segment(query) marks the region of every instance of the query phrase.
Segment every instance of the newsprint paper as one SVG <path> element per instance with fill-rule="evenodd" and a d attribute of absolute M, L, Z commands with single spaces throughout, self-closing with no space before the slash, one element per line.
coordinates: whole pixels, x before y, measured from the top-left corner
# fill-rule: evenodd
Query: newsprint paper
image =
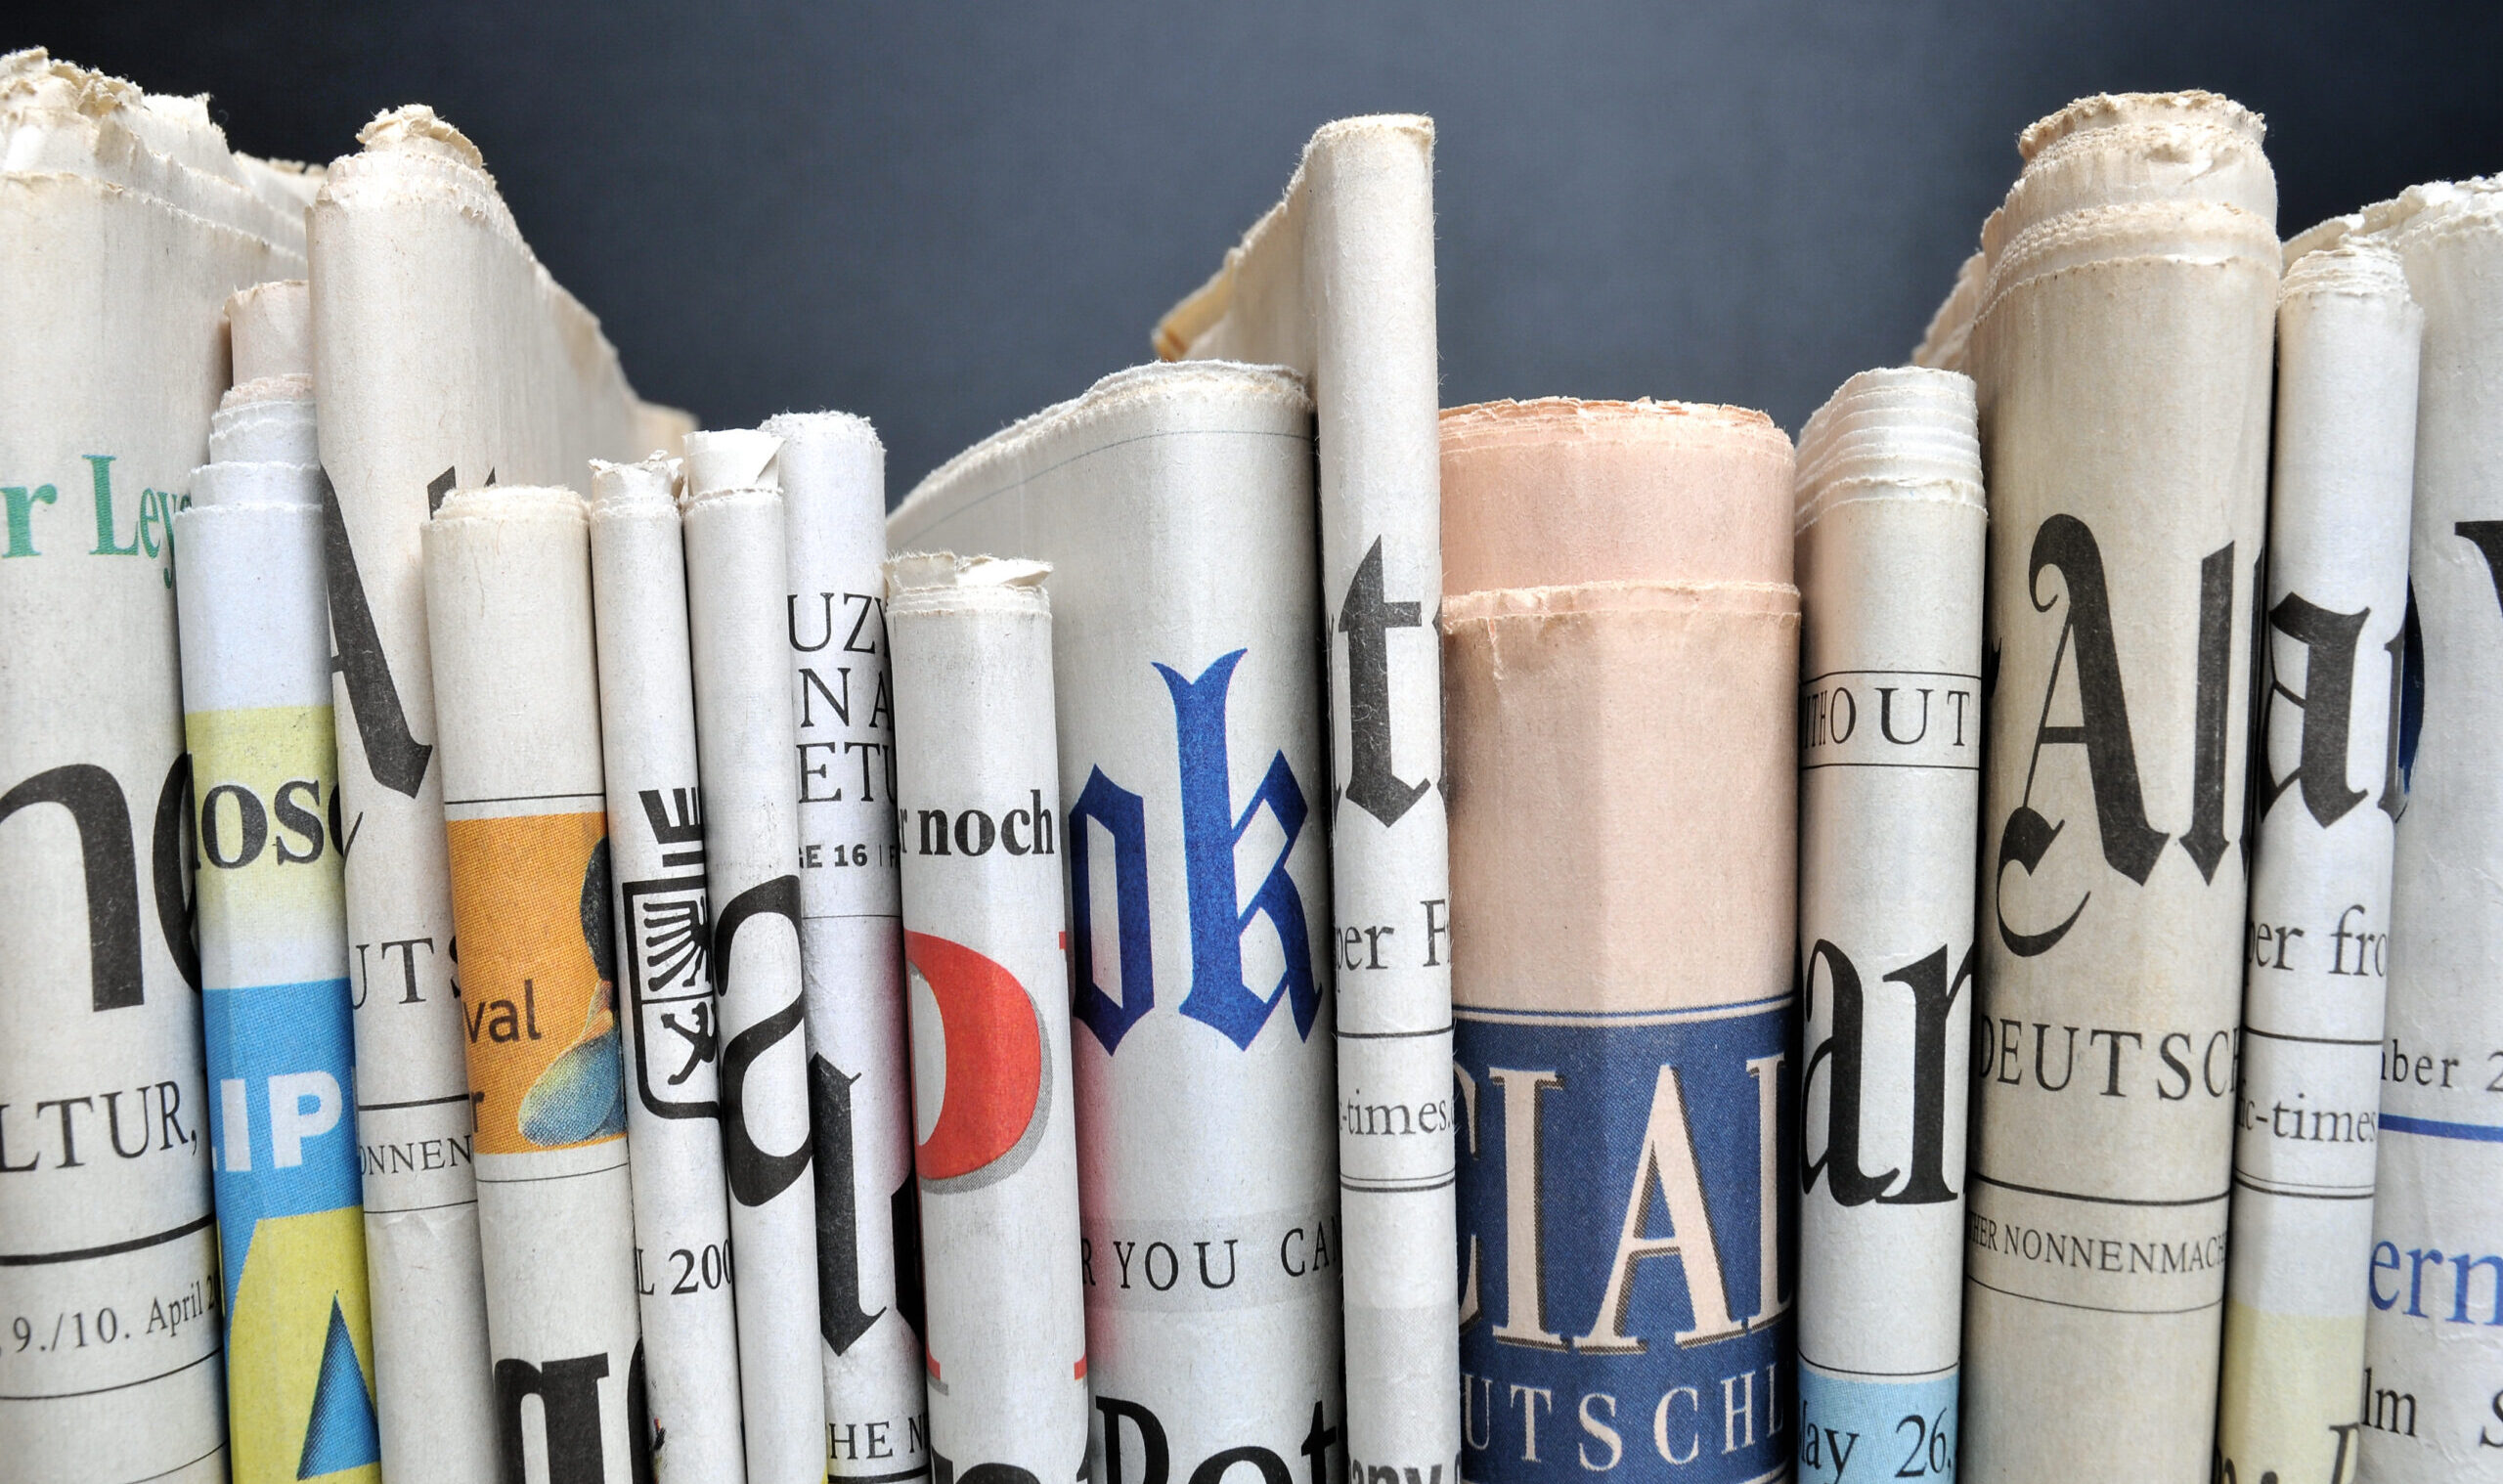
<path fill-rule="evenodd" d="M 880 568 L 886 555 L 884 450 L 867 420 L 836 412 L 769 418 L 762 430 L 782 439 L 778 461 L 787 524 L 787 634 L 794 684 L 800 887 L 818 1245 L 817 1291 L 829 1477 L 871 1484 L 916 1476 L 929 1467 L 921 1336 L 922 1287 L 905 1035 L 894 780 L 893 713 Z"/>
<path fill-rule="evenodd" d="M 376 1481 L 380 1450 L 370 1385 L 372 1346 L 353 1097 L 353 1054 L 340 857 L 327 818 L 335 790 L 319 470 L 303 340 L 305 284 L 295 281 L 238 294 L 229 307 L 238 371 L 263 371 L 262 319 L 285 319 L 294 355 L 285 371 L 238 380 L 212 424 L 212 462 L 193 474 L 191 506 L 176 515 L 176 568 L 187 735 L 192 752 L 198 865 L 197 888 L 211 1152 L 227 1329 L 227 1385 L 232 1477 L 254 1484 L 322 1476 Z"/>
<path fill-rule="evenodd" d="M 426 109 L 380 114 L 360 136 L 364 151 L 336 161 L 310 214 L 315 383 L 323 462 L 334 495 L 326 505 L 326 544 L 359 1083 L 357 1090 L 384 1470 L 392 1484 L 470 1484 L 495 1470 L 497 1435 L 473 1180 L 473 1137 L 462 1013 L 454 991 L 454 928 L 420 560 L 420 527 L 457 486 L 586 481 L 590 458 L 632 458 L 633 399 L 595 321 L 535 262 L 470 142 Z"/>
<path fill-rule="evenodd" d="M 897 785 L 922 823 L 908 840 L 901 878 L 910 1003 L 916 1146 L 927 1257 L 931 1446 L 940 1478 L 1061 1483 L 1085 1477 L 1089 1409 L 1067 965 L 1053 699 L 1051 617 L 1041 562 L 902 555 L 887 567 L 900 742 Z"/>
<path fill-rule="evenodd" d="M 682 502 L 697 730 L 704 782 L 706 871 L 714 911 L 712 966 L 720 1006 L 722 1117 L 732 1241 L 742 1293 L 737 1316 L 748 1475 L 751 1484 L 814 1484 L 824 1478 L 827 1454 L 818 1331 L 818 1242 L 802 967 L 797 779 L 792 750 L 794 705 L 786 640 L 786 533 L 774 460 L 779 440 L 754 429 L 687 434 L 687 489 Z"/>
<path fill-rule="evenodd" d="M 301 218 L 256 194 L 252 164 L 230 154 L 201 99 L 160 98 L 31 51 L 0 57 L 0 344 L 14 370 L 0 383 L 0 1480 L 66 1484 L 226 1478 L 221 1310 L 192 908 L 192 859 L 170 525 L 207 450 L 211 415 L 230 378 L 221 308 L 236 288 L 303 273 Z"/>
<path fill-rule="evenodd" d="M 1321 577 L 1331 741 L 1330 831 L 1339 1088 L 1348 1473 L 1370 1477 L 1383 1468 L 1426 1484 L 1459 1476 L 1453 1147 L 1445 1128 L 1451 1096 L 1451 921 L 1442 764 L 1442 688 L 1434 622 L 1442 583 L 1436 421 L 1437 374 L 1430 120 L 1387 114 L 1335 121 L 1314 134 L 1282 201 L 1254 226 L 1208 284 L 1169 313 L 1155 335 L 1160 356 L 1284 364 L 1307 378 L 1316 405 Z"/>
<path fill-rule="evenodd" d="M 2025 131 L 2025 171 L 1984 232 L 1989 277 L 1969 338 L 1992 514 L 1985 651 L 1996 658 L 1982 825 L 1981 973 L 1975 1028 L 1961 1455 L 1966 1484 L 2200 1477 L 2213 1453 L 2236 1085 L 2246 901 L 2245 769 L 2265 495 L 2278 265 L 2273 186 L 2257 116 L 2214 94 L 2088 98 Z"/>
<path fill-rule="evenodd" d="M 2254 860 L 2218 1451 L 2228 1478 L 2345 1481 L 2355 1478 L 2368 1293 L 2360 1283 L 2372 1242 L 2384 994 L 2391 969 L 2393 827 L 2406 803 L 2397 773 L 2419 350 L 2423 324 L 2395 256 L 2377 244 L 2312 251 L 2289 264 L 2281 295 L 2264 660 L 2258 674 Z"/>
<path fill-rule="evenodd" d="M 1124 371 L 970 449 L 934 473 L 889 520 L 894 548 L 1006 552 L 1050 562 L 1073 965 L 1085 1287 L 1098 1484 L 1136 1484 L 1166 1460 L 1175 1477 L 1247 1460 L 1273 1476 L 1336 1473 L 1342 1435 L 1331 964 L 1334 943 L 1327 882 L 1310 407 L 1296 378 L 1276 369 L 1189 362 Z M 903 833 L 912 846 L 942 804 L 905 796 Z M 1440 1084 L 1412 1115 L 1437 1120 L 1450 1100 Z"/>
<path fill-rule="evenodd" d="M 1442 415 L 1446 670 L 1449 675 L 1461 1217 L 1467 1251 L 1462 1312 L 1464 1473 L 1478 1484 L 1580 1480 L 1597 1473 L 1732 1484 L 1789 1476 L 1793 1425 L 1791 1287 L 1783 1268 L 1795 1125 L 1796 702 L 1799 604 L 1793 574 L 1790 441 L 1761 414 L 1717 406 L 1547 400 L 1458 409 Z"/>
<path fill-rule="evenodd" d="M 699 776 L 677 460 L 658 458 L 632 465 L 593 461 L 589 520 L 617 960 L 614 989 L 624 1067 L 645 1385 L 655 1484 L 744 1484 L 740 1382 L 719 1086 L 721 1026 L 713 967 L 703 811 Z"/>
<path fill-rule="evenodd" d="M 1800 1478 L 1824 1484 L 1869 1473 L 1881 1453 L 1893 1467 L 1954 1459 L 1963 1268 L 1962 1198 L 1974 967 L 1975 846 L 1980 799 L 1983 563 L 1986 533 L 1972 382 L 1954 372 L 1909 368 L 1856 374 L 1807 423 L 1798 446 L 1796 563 L 1804 625 L 1800 703 L 1800 955 L 1803 1022 L 1799 1317 Z"/>
<path fill-rule="evenodd" d="M 506 486 L 452 493 L 423 529 L 424 592 L 442 750 L 444 799 L 469 1081 L 476 1098 L 477 1200 L 492 1351 L 499 1477 L 536 1484 L 632 1484 L 642 1471 L 641 1373 L 622 1060 L 614 992 L 615 959 L 587 516 L 580 496 L 561 488 Z"/>
<path fill-rule="evenodd" d="M 2361 1476 L 2378 1484 L 2444 1484 L 2503 1478 L 2503 999 L 2494 992 L 2503 941 L 2503 769 L 2494 735 L 2503 705 L 2503 454 L 2494 433 L 2503 423 L 2503 184 L 2486 180 L 2420 187 L 2364 213 L 2362 225 L 2397 252 L 2425 320 L 2417 423 L 2410 574 L 2412 588 L 2396 760 L 2407 802 L 2396 831 L 2374 1238 L 2369 1264 Z"/>

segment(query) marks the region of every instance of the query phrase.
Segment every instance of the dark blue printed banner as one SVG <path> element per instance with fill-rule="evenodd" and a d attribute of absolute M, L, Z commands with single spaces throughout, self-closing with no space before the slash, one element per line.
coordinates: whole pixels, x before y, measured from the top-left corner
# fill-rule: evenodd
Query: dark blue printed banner
<path fill-rule="evenodd" d="M 1790 1462 L 1793 1149 L 1794 999 L 1746 1005 L 1623 1015 L 1459 1010 L 1455 1043 L 1464 1112 L 1458 1188 L 1463 1268 L 1464 1477 L 1475 1484 L 1593 1479 L 1735 1484 L 1778 1475 Z"/>

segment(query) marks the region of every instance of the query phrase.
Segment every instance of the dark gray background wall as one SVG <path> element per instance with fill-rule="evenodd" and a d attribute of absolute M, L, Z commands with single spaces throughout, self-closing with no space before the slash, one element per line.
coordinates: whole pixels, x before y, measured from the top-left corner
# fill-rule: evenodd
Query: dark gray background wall
<path fill-rule="evenodd" d="M 409 5 L 80 5 L 18 9 L 0 34 L 169 92 L 206 92 L 238 148 L 286 157 L 332 158 L 377 109 L 425 101 L 478 142 L 537 252 L 602 319 L 639 391 L 726 427 L 787 408 L 839 407 L 872 415 L 889 442 L 894 496 L 959 447 L 1148 353 L 1149 328 L 1276 196 L 1314 125 L 1346 112 L 1419 109 L 1437 118 L 1441 341 L 1446 404 L 1514 395 L 1659 396 L 1759 405 L 1792 429 L 1850 371 L 1903 358 L 2016 170 L 2015 133 L 2075 96 L 2101 90 L 2212 87 L 2265 112 L 2287 232 L 2430 178 L 2503 170 L 2503 6 L 2173 0 L 1872 0 L 1528 4 L 1484 0 L 666 5 L 571 0 Z"/>

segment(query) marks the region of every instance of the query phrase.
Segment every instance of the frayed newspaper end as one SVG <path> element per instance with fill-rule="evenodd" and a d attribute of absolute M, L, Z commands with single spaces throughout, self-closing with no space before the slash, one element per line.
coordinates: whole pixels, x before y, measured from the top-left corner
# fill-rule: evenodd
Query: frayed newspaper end
<path fill-rule="evenodd" d="M 782 439 L 762 429 L 732 429 L 689 432 L 685 438 L 686 499 L 693 500 L 724 492 L 780 488 L 778 459 Z"/>
<path fill-rule="evenodd" d="M 1030 601 L 1049 603 L 1042 585 L 1053 569 L 1048 562 L 982 555 L 963 556 L 952 552 L 905 552 L 891 558 L 882 566 L 888 602 L 915 601 L 944 608 L 950 600 L 942 594 L 967 594 L 999 589 L 1009 603 Z"/>
<path fill-rule="evenodd" d="M 310 376 L 312 365 L 309 283 L 298 279 L 266 283 L 238 292 L 228 301 L 228 316 L 234 379 L 239 385 L 277 374 Z"/>
<path fill-rule="evenodd" d="M 592 474 L 591 517 L 675 513 L 682 477 L 681 459 L 657 457 L 634 462 L 614 462 L 593 458 L 589 464 Z"/>

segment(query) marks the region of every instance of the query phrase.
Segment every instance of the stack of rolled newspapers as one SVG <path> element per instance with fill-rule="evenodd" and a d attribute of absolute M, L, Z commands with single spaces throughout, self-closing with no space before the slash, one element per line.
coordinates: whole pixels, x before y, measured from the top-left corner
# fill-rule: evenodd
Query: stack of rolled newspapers
<path fill-rule="evenodd" d="M 1536 1484 L 1563 1479 L 2413 1484 L 2503 1474 L 2503 183 L 2429 184 L 2281 241 L 2260 117 L 2210 93 L 2092 97 L 2046 117 L 1911 364 L 1853 375 L 1792 439 L 1763 413 L 1700 402 L 1547 397 L 1438 410 L 1431 123 L 1389 115 L 1322 127 L 1279 200 L 1128 368 L 950 458 L 891 510 L 875 429 L 832 411 L 715 432 L 635 396 L 595 320 L 537 263 L 472 143 L 424 107 L 384 112 L 327 169 L 236 155 L 205 109 L 22 51 L 0 74 L 0 1480 L 636 1484 Z"/>

